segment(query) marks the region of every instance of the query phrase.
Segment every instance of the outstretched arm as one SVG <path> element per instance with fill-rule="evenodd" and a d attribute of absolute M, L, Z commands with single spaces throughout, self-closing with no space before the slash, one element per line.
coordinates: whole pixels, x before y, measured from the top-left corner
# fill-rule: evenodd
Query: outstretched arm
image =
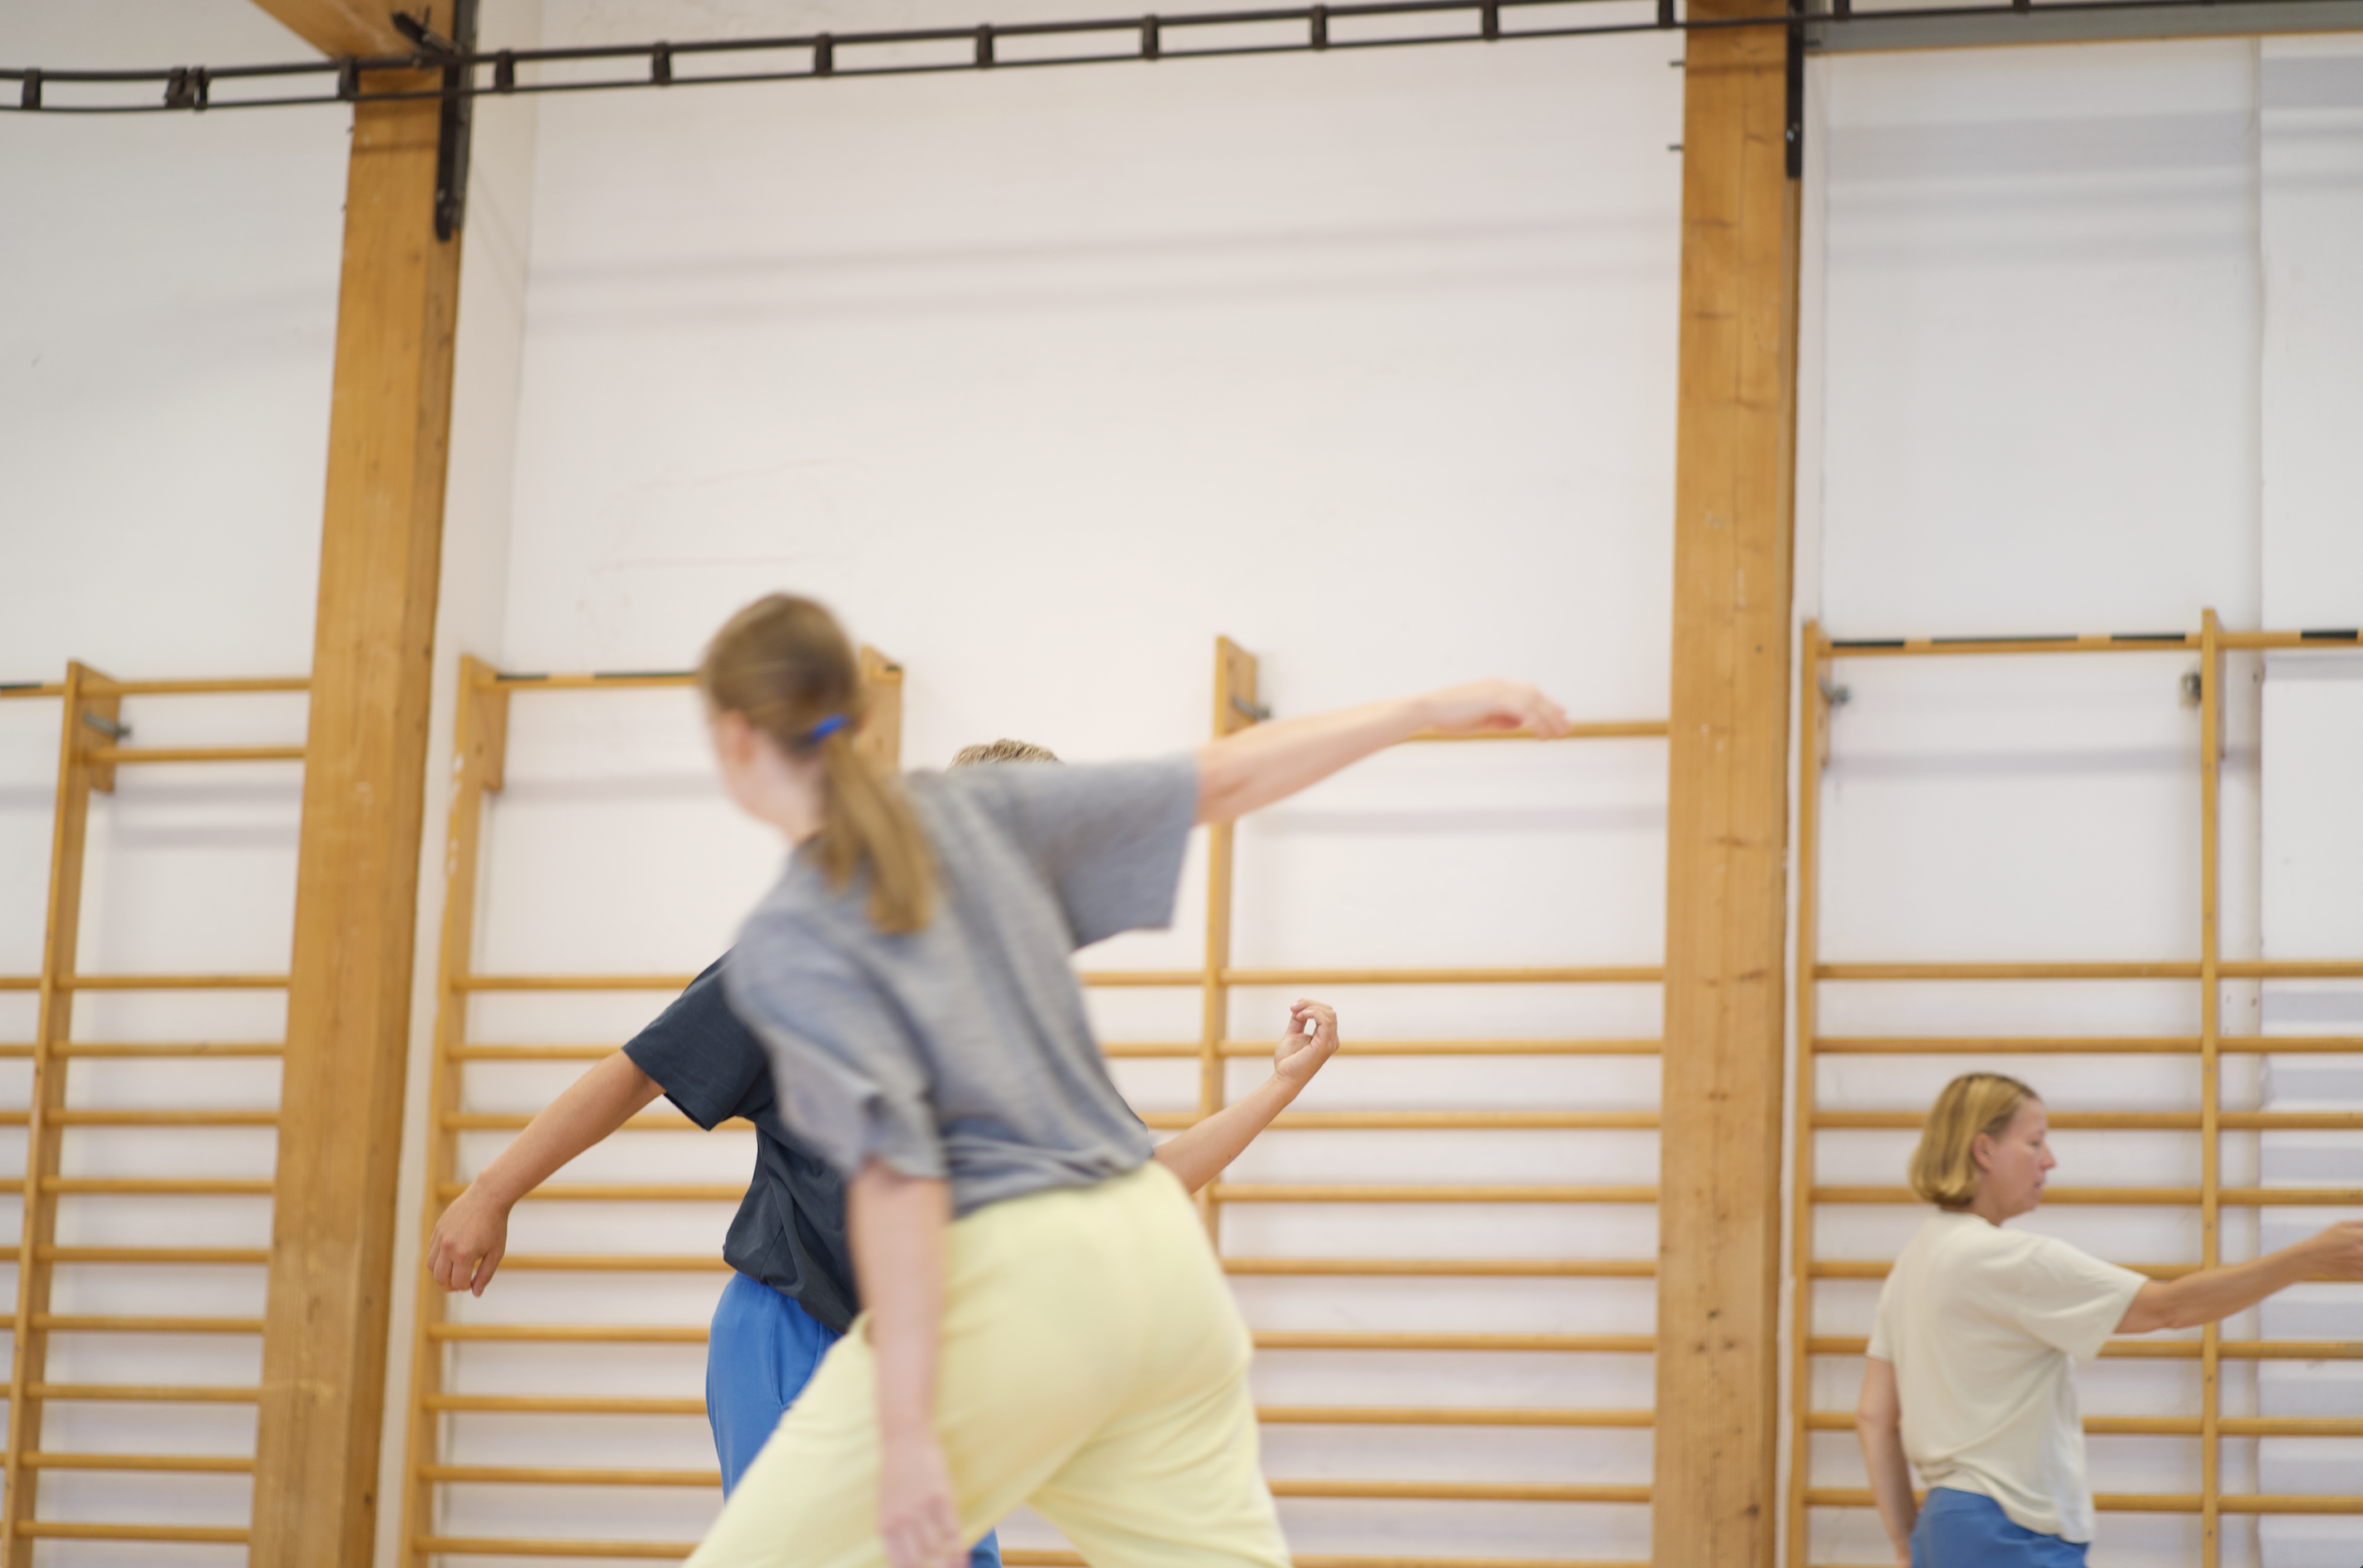
<path fill-rule="evenodd" d="M 2343 1280 L 2363 1279 L 2363 1220 L 2335 1223 L 2311 1238 L 2250 1262 L 2203 1270 L 2173 1281 L 2149 1281 L 2140 1286 L 2117 1329 L 2127 1335 L 2214 1323 L 2252 1306 L 2287 1286 L 2318 1276 Z"/>
<path fill-rule="evenodd" d="M 947 1184 L 942 1180 L 904 1176 L 873 1160 L 848 1188 L 849 1235 L 860 1293 L 868 1313 L 868 1339 L 873 1351 L 880 1439 L 878 1516 L 891 1568 L 955 1568 L 965 1559 L 948 1467 L 932 1421 L 943 1299 L 943 1258 L 950 1208 Z"/>
<path fill-rule="evenodd" d="M 1899 1568 L 1910 1568 L 1912 1561 L 1910 1539 L 1918 1515 L 1910 1469 L 1900 1437 L 1900 1408 L 1893 1365 L 1885 1360 L 1868 1356 L 1856 1419 L 1858 1437 L 1862 1446 L 1875 1505 L 1888 1535 Z"/>
<path fill-rule="evenodd" d="M 1159 1146 L 1155 1156 L 1193 1193 L 1218 1176 L 1294 1098 L 1339 1046 L 1334 1010 L 1322 1003 L 1301 999 L 1292 1006 L 1289 1030 L 1276 1049 L 1274 1073 L 1251 1094 L 1230 1104 Z"/>
<path fill-rule="evenodd" d="M 514 1203 L 577 1156 L 605 1139 L 664 1091 L 620 1050 L 591 1069 L 533 1120 L 469 1185 L 437 1222 L 425 1247 L 425 1263 L 430 1276 L 447 1290 L 469 1289 L 479 1297 L 504 1257 L 508 1217 Z"/>
<path fill-rule="evenodd" d="M 1199 747 L 1199 823 L 1228 822 L 1285 798 L 1374 753 L 1424 731 L 1463 734 L 1530 728 L 1539 735 L 1558 736 L 1569 728 L 1565 711 L 1533 686 L 1491 679 L 1428 694 L 1313 716 L 1259 724 Z"/>

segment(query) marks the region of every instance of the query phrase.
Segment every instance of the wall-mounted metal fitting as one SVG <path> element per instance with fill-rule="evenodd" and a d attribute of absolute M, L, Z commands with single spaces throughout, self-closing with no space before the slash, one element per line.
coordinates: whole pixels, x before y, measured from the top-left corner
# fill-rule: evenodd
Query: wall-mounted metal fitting
<path fill-rule="evenodd" d="M 1833 685 L 1827 676 L 1820 676 L 1818 681 L 1820 691 L 1825 702 L 1832 708 L 1844 706 L 1851 700 L 1851 688 L 1840 685 Z"/>
<path fill-rule="evenodd" d="M 2181 700 L 2185 707 L 2200 707 L 2203 700 L 2203 685 L 2202 672 L 2196 669 L 2184 672 L 2180 679 Z"/>
<path fill-rule="evenodd" d="M 86 709 L 81 716 L 82 722 L 119 744 L 132 736 L 132 726 Z"/>
<path fill-rule="evenodd" d="M 1272 717 L 1272 710 L 1267 706 L 1250 703 L 1234 693 L 1229 699 L 1233 710 L 1252 722 L 1261 722 L 1269 721 Z"/>

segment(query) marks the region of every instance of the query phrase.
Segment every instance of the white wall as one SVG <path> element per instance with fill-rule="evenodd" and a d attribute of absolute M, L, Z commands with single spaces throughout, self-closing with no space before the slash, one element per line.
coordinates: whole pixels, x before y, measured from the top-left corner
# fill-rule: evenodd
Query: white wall
<path fill-rule="evenodd" d="M 333 108 L 128 118 L 0 117 L 0 196 L 19 217 L 0 241 L 0 275 L 20 307 L 0 322 L 0 463 L 10 481 L 0 512 L 0 680 L 56 680 L 71 657 L 124 678 L 303 673 L 310 664 L 349 116 Z M 286 972 L 300 794 L 293 768 L 131 769 L 94 810 L 83 938 L 84 969 Z M 451 671 L 459 652 L 498 653 L 531 171 L 530 106 L 487 102 L 479 113 L 448 498 L 434 755 L 448 755 Z M 0 59 L 56 68 L 294 60 L 309 50 L 245 0 L 106 0 L 0 13 Z M 59 712 L 54 699 L 0 704 L 0 974 L 39 969 Z M 45 1446 L 67 1452 L 251 1454 L 252 1407 L 58 1404 L 49 1409 Z M 43 1517 L 160 1524 L 244 1525 L 250 1489 L 244 1477 L 58 1474 L 43 1483 Z M 59 1234 L 67 1244 L 268 1246 L 268 1199 L 66 1200 Z M 254 1385 L 258 1342 L 238 1337 L 86 1335 L 55 1340 L 49 1366 L 60 1380 Z M 75 1062 L 70 1100 L 91 1108 L 268 1108 L 278 1096 L 276 1063 Z M 84 1129 L 69 1135 L 65 1164 L 76 1175 L 270 1176 L 270 1131 Z M 59 1311 L 260 1315 L 261 1268 L 63 1268 L 54 1293 Z M 279 998 L 189 995 L 86 997 L 75 1019 L 82 1039 L 278 1039 L 285 1025 Z M 301 743 L 302 698 L 132 699 L 124 708 L 141 743 Z M 440 907 L 442 791 L 430 790 L 420 916 L 428 977 Z M 41 1560 L 61 1566 L 157 1560 L 157 1546 L 47 1542 Z M 530 41 L 538 7 L 510 0 L 485 18 L 486 41 Z M 31 1038 L 33 998 L 2 993 L 0 1040 Z M 177 1561 L 236 1561 L 236 1548 L 171 1547 Z M 0 1062 L 7 1095 L 24 1104 L 26 1066 Z M 406 1349 L 410 1291 L 398 1288 L 396 1348 Z M 22 1160 L 23 1132 L 0 1133 L 0 1161 Z M 389 1416 L 398 1465 L 403 1411 Z M 13 1269 L 15 1208 L 3 1233 Z M 415 1236 L 415 1189 L 402 1233 Z"/>
<path fill-rule="evenodd" d="M 2260 51 L 2261 169 L 2260 230 L 2266 293 L 2262 361 L 2264 490 L 2264 615 L 2275 626 L 2350 626 L 2363 612 L 2363 509 L 2354 481 L 2354 430 L 2363 419 L 2363 391 L 2352 371 L 2363 350 L 2363 308 L 2347 285 L 2363 236 L 2363 43 L 2343 38 L 2268 40 Z M 2363 951 L 2363 928 L 2351 891 L 2363 854 L 2352 785 L 2363 740 L 2363 657 L 2353 653 L 2272 656 L 2265 671 L 2261 934 L 2267 956 L 2278 959 L 2348 957 Z M 2266 1104 L 2288 1110 L 2363 1110 L 2363 1057 L 2276 1056 L 2266 1065 Z M 2353 983 L 2277 982 L 2265 988 L 2261 1015 L 2266 1034 L 2363 1035 L 2363 988 Z M 2363 1408 L 2363 1367 L 2299 1364 L 2262 1367 L 2259 1394 L 2265 1411 L 2287 1416 L 2350 1415 Z M 2352 1138 L 2284 1132 L 2266 1141 L 2262 1164 L 2267 1181 L 2345 1184 L 2363 1171 Z M 2267 1490 L 2321 1489 L 2352 1482 L 2356 1444 L 2286 1439 L 2263 1446 L 2258 1478 Z M 2294 1289 L 2257 1314 L 2266 1333 L 2293 1338 L 2351 1334 L 2352 1293 L 2330 1286 Z M 2288 1563 L 2330 1564 L 2355 1557 L 2362 1529 L 2353 1520 L 2269 1520 L 2266 1537 Z M 2284 1213 L 2267 1223 L 2267 1244 L 2296 1238 L 2313 1217 Z"/>
<path fill-rule="evenodd" d="M 123 678 L 301 673 L 309 669 L 347 136 L 343 116 L 311 113 L 0 120 L 0 271 L 12 306 L 0 318 L 0 680 L 59 680 L 70 658 Z M 94 802 L 82 939 L 85 971 L 287 971 L 300 782 L 291 766 L 123 769 L 116 791 Z M 107 1 L 0 10 L 0 59 L 54 68 L 286 57 L 291 38 L 243 0 Z M 60 713 L 54 700 L 0 704 L 0 972 L 38 971 Z M 53 1452 L 251 1454 L 252 1406 L 52 1404 L 41 1442 Z M 263 1310 L 261 1267 L 65 1266 L 52 1292 L 57 1312 L 252 1316 Z M 236 1337 L 96 1334 L 55 1338 L 47 1369 L 54 1381 L 255 1385 L 260 1341 Z M 270 1130 L 87 1128 L 68 1134 L 63 1168 L 75 1175 L 269 1177 L 274 1160 Z M 60 1203 L 61 1244 L 268 1246 L 269 1200 L 68 1198 Z M 41 1484 L 47 1518 L 243 1526 L 251 1488 L 245 1476 L 55 1473 Z M 269 1108 L 277 1099 L 276 1062 L 74 1061 L 68 1102 L 83 1108 Z M 285 1026 L 281 997 L 220 994 L 86 995 L 73 1020 L 83 1040 L 278 1040 Z M 131 699 L 123 708 L 140 743 L 301 743 L 302 698 Z M 129 1561 L 118 1543 L 48 1542 L 41 1557 L 59 1567 Z M 0 1040 L 32 1037 L 33 997 L 0 995 Z M 0 1062 L 0 1095 L 25 1105 L 29 1063 Z M 0 1225 L 12 1298 L 19 1210 L 12 1201 Z M 23 1131 L 0 1133 L 0 1163 L 22 1170 Z M 235 1548 L 178 1548 L 190 1563 L 237 1561 Z"/>
<path fill-rule="evenodd" d="M 2351 47 L 2313 40 L 2230 41 L 1827 58 L 1813 72 L 1820 145 L 1807 206 L 1822 260 L 1809 269 L 1798 612 L 1839 638 L 2184 631 L 2210 605 L 2233 627 L 2350 625 L 2363 618 L 2363 576 L 2353 570 L 2351 267 L 2362 88 Z M 1843 662 L 1822 809 L 1822 961 L 2195 959 L 2199 948 L 2198 716 L 2177 689 L 2195 655 Z M 2225 956 L 2355 955 L 2343 899 L 2357 868 L 2339 764 L 2353 748 L 2352 655 L 2227 660 L 2223 848 Z M 1823 984 L 1821 1030 L 1828 1035 L 2195 1035 L 2200 1011 L 2190 983 Z M 1988 1065 L 2032 1079 L 2057 1110 L 2198 1108 L 2198 1076 L 2188 1057 L 1824 1058 L 1818 1088 L 1825 1108 L 1917 1108 L 1954 1072 Z M 2061 1185 L 2198 1184 L 2200 1146 L 2191 1134 L 2069 1132 L 2055 1138 Z M 2127 1262 L 2196 1261 L 2196 1212 L 2056 1206 L 2022 1222 Z M 2351 1491 L 2353 1441 L 2227 1442 L 2226 1490 Z M 2347 1183 L 2363 1164 L 2353 1133 L 2226 1139 L 2225 1182 Z M 2355 1058 L 2228 1059 L 2227 1107 L 2353 1106 Z M 2357 1414 L 2355 1386 L 2331 1367 L 2226 1364 L 2225 1412 Z M 2363 1544 L 2355 1519 L 2226 1520 L 2226 1563 L 2342 1564 Z M 2223 1029 L 2353 1033 L 2351 987 L 2225 985 Z M 2197 1490 L 2198 1445 L 2188 1439 L 2102 1436 L 2090 1445 L 2100 1491 Z M 2195 1367 L 2120 1360 L 2082 1374 L 2088 1413 L 2195 1413 Z M 2103 1514 L 2095 1565 L 2196 1561 L 2195 1519 Z M 1909 1135 L 1825 1132 L 1811 1170 L 1822 1183 L 1898 1183 Z M 1916 1212 L 1831 1208 L 1818 1220 L 1818 1256 L 1885 1258 L 1911 1233 Z M 2225 1257 L 2292 1241 L 2335 1211 L 2226 1212 Z M 1816 1515 L 1817 1562 L 1875 1556 L 1884 1543 L 1869 1513 Z M 2263 1314 L 2264 1332 L 2293 1338 L 2351 1310 L 2351 1293 L 2324 1287 Z M 1864 1333 L 1876 1286 L 1828 1281 L 1817 1292 L 1819 1333 Z M 1812 1445 L 1817 1485 L 1861 1485 L 1852 1436 L 1829 1432 Z M 1860 1363 L 1818 1361 L 1814 1408 L 1850 1409 Z"/>
<path fill-rule="evenodd" d="M 906 760 L 937 766 L 962 742 L 1016 733 L 1080 759 L 1179 747 L 1205 733 L 1212 637 L 1225 632 L 1263 657 L 1264 696 L 1286 715 L 1499 669 L 1545 679 L 1586 717 L 1661 716 L 1665 702 L 1681 81 L 1662 40 L 1637 40 L 550 99 L 543 108 L 504 661 L 514 669 L 683 667 L 730 608 L 776 586 L 816 592 L 908 667 Z M 1238 955 L 1243 964 L 1651 962 L 1662 942 L 1663 749 L 1645 741 L 1539 752 L 1464 747 L 1395 757 L 1253 824 L 1242 835 Z M 480 966 L 488 971 L 690 969 L 714 956 L 776 866 L 777 848 L 719 802 L 686 695 L 516 697 L 508 788 L 493 805 Z M 1233 1213 L 1233 1252 L 1650 1256 L 1648 1213 L 1481 1206 L 1367 1210 L 1300 1206 Z M 1650 1331 L 1646 1282 L 1246 1282 L 1241 1295 L 1260 1327 Z M 1646 1406 L 1646 1357 L 1273 1352 L 1257 1372 L 1267 1402 Z M 1275 1135 L 1239 1168 L 1246 1179 L 1651 1181 L 1651 1134 Z M 1647 1481 L 1648 1445 L 1632 1432 L 1276 1428 L 1266 1438 L 1277 1475 Z M 1285 1505 L 1301 1550 L 1633 1556 L 1646 1550 L 1644 1509 L 1308 1501 Z M 1653 1106 L 1654 1063 L 1341 1061 L 1314 1090 L 1321 1106 Z M 1653 987 L 1581 994 L 1337 991 L 1351 1033 L 1653 1035 Z M 696 1535 L 712 1497 L 464 1488 L 445 1503 L 454 1533 Z M 456 1453 L 515 1462 L 711 1464 L 703 1427 L 507 1418 L 456 1422 Z M 490 1320 L 701 1321 L 719 1282 L 701 1277 L 585 1299 L 580 1282 L 518 1274 L 460 1311 Z M 468 1387 L 695 1393 L 695 1350 L 460 1357 Z M 514 1247 L 715 1248 L 728 1207 L 659 1220 L 571 1204 L 521 1209 Z M 586 1157 L 574 1176 L 740 1179 L 750 1157 L 730 1135 L 642 1134 Z M 660 999 L 479 1002 L 478 1039 L 620 1039 Z M 628 5 L 549 18 L 552 38 L 686 35 L 677 7 Z M 1109 1001 L 1102 1026 L 1117 1038 L 1192 1038 L 1192 997 Z M 1194 869 L 1174 936 L 1125 942 L 1096 963 L 1195 964 L 1203 896 Z M 475 1068 L 473 1109 L 538 1108 L 568 1072 Z M 855 25 L 845 7 L 703 9 L 698 28 Z M 1187 1065 L 1132 1064 L 1121 1079 L 1145 1109 L 1188 1103 Z M 861 9 L 859 26 L 970 16 L 949 2 Z M 1283 996 L 1245 995 L 1234 1015 L 1242 1034 L 1276 1032 Z"/>

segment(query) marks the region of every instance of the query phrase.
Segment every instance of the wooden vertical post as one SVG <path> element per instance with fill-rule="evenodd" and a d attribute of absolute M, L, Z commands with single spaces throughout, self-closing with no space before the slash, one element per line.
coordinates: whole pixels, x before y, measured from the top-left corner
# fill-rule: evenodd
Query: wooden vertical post
<path fill-rule="evenodd" d="M 1782 27 L 1696 30 L 1687 35 L 1682 276 L 1676 492 L 1653 1557 L 1668 1568 L 1770 1568 L 1775 1552 L 1787 774 L 1798 199 L 1787 172 L 1788 38 Z M 1767 0 L 1694 0 L 1692 20 L 1786 14 Z"/>
<path fill-rule="evenodd" d="M 53 1266 L 42 1254 L 54 1240 L 58 1199 L 45 1180 L 58 1174 L 61 1128 L 53 1117 L 65 1107 L 68 1059 L 57 1050 L 71 1038 L 74 991 L 64 982 L 77 972 L 90 794 L 113 787 L 113 767 L 93 762 L 91 752 L 115 742 L 85 719 L 118 720 L 120 696 L 108 678 L 77 662 L 69 664 L 66 678 L 43 957 L 37 1001 L 14 1327 L 14 1353 L 9 1386 L 4 1499 L 0 1499 L 0 1558 L 8 1568 L 32 1568 L 34 1540 L 24 1530 L 36 1513 L 38 1474 L 25 1458 L 40 1448 L 45 1403 L 31 1391 L 46 1381 L 47 1332 L 36 1325 L 49 1313 Z"/>
<path fill-rule="evenodd" d="M 1227 1100 L 1227 1066 L 1221 1050 L 1229 1026 L 1229 987 L 1224 976 L 1231 964 L 1231 931 L 1235 834 L 1233 824 L 1221 823 L 1209 828 L 1209 874 L 1197 1113 L 1202 1118 L 1220 1111 Z M 1256 658 L 1224 637 L 1217 638 L 1211 734 L 1218 739 L 1256 723 L 1258 665 Z M 1213 1195 L 1217 1181 L 1209 1180 L 1198 1196 L 1209 1236 L 1220 1250 L 1220 1210 Z"/>
<path fill-rule="evenodd" d="M 468 1042 L 468 993 L 464 983 L 472 970 L 483 801 L 504 784 L 509 692 L 496 683 L 493 669 L 473 658 L 462 657 L 459 669 L 451 801 L 445 860 L 446 888 L 438 967 L 437 1007 L 425 1142 L 422 1234 L 429 1234 L 442 1210 L 440 1193 L 453 1174 L 457 1140 L 446 1124 L 460 1106 L 462 1064 L 455 1054 Z M 399 1565 L 412 1568 L 427 1561 L 415 1543 L 435 1535 L 434 1486 L 422 1473 L 439 1458 L 438 1417 L 427 1402 L 443 1388 L 443 1347 L 431 1334 L 444 1319 L 448 1295 L 421 1267 L 415 1283 L 416 1292 L 402 1546 Z"/>
<path fill-rule="evenodd" d="M 459 271 L 459 244 L 435 239 L 438 100 L 371 102 L 355 104 L 341 288 L 263 1370 L 251 1560 L 255 1568 L 362 1568 L 371 1556 L 403 1098 Z M 387 93 L 436 87 L 434 74 L 370 74 L 367 89 Z"/>
<path fill-rule="evenodd" d="M 891 771 L 899 771 L 903 721 L 903 667 L 873 648 L 865 645 L 860 649 L 861 673 L 867 698 L 868 715 L 857 743 L 874 762 Z"/>
<path fill-rule="evenodd" d="M 1790 1474 L 1787 1494 L 1787 1565 L 1802 1568 L 1809 1562 L 1810 1519 L 1806 1499 L 1811 1482 L 1812 1337 L 1814 1324 L 1813 1246 L 1814 1119 L 1818 1094 L 1815 1049 L 1818 992 L 1813 974 L 1818 961 L 1819 811 L 1822 771 L 1826 761 L 1829 703 L 1821 689 L 1827 650 L 1819 623 L 1810 619 L 1803 626 L 1798 693 L 1800 711 L 1796 859 L 1798 887 L 1795 921 L 1795 1010 L 1797 1044 L 1794 1126 L 1797 1143 L 1792 1174 L 1791 1234 Z"/>
<path fill-rule="evenodd" d="M 2222 723 L 2220 622 L 2211 607 L 2203 614 L 2201 681 L 2202 733 L 2201 1035 L 2203 1267 L 2215 1268 L 2221 1260 L 2220 1166 L 2220 771 Z M 2220 1323 L 2205 1324 L 2202 1342 L 2202 1568 L 2217 1568 L 2221 1547 L 2220 1417 L 2221 1413 Z"/>

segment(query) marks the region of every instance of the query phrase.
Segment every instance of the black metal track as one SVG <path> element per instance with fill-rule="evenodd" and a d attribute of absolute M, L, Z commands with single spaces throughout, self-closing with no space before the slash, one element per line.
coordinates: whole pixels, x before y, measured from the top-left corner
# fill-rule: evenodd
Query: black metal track
<path fill-rule="evenodd" d="M 1033 23 L 481 52 L 423 46 L 414 54 L 230 67 L 180 67 L 125 71 L 0 68 L 0 82 L 18 82 L 17 103 L 0 102 L 0 113 L 123 114 L 350 103 L 362 94 L 375 99 L 458 98 L 809 80 L 1366 50 L 1445 44 L 1801 26 L 1797 14 L 1726 19 L 1677 15 L 1675 0 L 1659 0 L 1652 20 L 1551 27 L 1504 28 L 1503 17 L 1546 6 L 1562 9 L 1587 0 L 1362 0 L 1358 3 Z M 1809 41 L 1825 29 L 1870 22 L 1888 28 L 1966 19 L 2208 10 L 2221 14 L 2276 6 L 2276 0 L 2013 0 L 1908 10 L 1856 11 L 1849 0 L 1829 0 L 1830 10 L 1808 12 L 1801 21 Z M 1407 16 L 1459 16 L 1467 22 L 1462 31 L 1406 36 L 1339 36 L 1336 24 Z M 519 66 L 635 60 L 644 68 L 631 76 L 533 84 L 516 80 Z M 67 85 L 154 84 L 160 99 L 144 103 L 49 103 L 48 89 Z M 998 45 L 1010 39 L 1126 37 L 1126 47 L 1040 58 L 1003 58 Z M 677 66 L 699 58 L 797 51 L 806 56 L 798 68 L 681 75 Z M 1193 29 L 1298 26 L 1303 38 L 1283 43 L 1186 45 Z M 231 83 L 326 77 L 329 91 L 297 95 L 213 98 L 215 87 Z M 964 43 L 970 52 L 956 61 L 862 64 L 847 54 L 900 46 Z M 368 76 L 429 70 L 445 72 L 444 86 L 364 92 Z M 2337 5 L 2341 0 L 2298 0 L 2302 4 Z"/>

